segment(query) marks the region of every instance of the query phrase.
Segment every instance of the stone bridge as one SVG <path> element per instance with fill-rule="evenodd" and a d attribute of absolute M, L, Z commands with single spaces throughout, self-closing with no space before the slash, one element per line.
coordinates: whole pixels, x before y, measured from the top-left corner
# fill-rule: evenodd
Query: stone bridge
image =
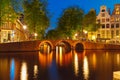
<path fill-rule="evenodd" d="M 51 40 L 53 41 L 49 40 L 44 40 L 43 42 L 42 40 L 38 47 L 38 49 L 43 49 L 41 47 L 44 45 L 46 45 L 50 47 L 52 51 L 53 50 L 56 50 L 58 46 L 59 47 L 64 47 L 66 52 L 68 52 L 72 50 L 73 49 L 77 51 L 85 50 L 84 49 L 84 45 L 81 41 L 77 40 Z"/>
<path fill-rule="evenodd" d="M 53 50 L 54 51 L 58 51 L 58 52 L 62 50 L 62 51 L 67 52 L 71 51 L 72 50 L 79 51 L 87 49 L 93 50 L 94 49 L 110 50 L 120 50 L 120 45 L 110 44 L 97 43 L 93 42 L 85 42 L 77 40 L 70 40 L 66 39 L 68 40 L 44 40 L 42 41 L 38 40 L 30 41 L 16 42 L 4 43 L 0 43 L 0 52 L 4 52 L 17 51 L 40 51 L 46 53 L 48 53 Z"/>

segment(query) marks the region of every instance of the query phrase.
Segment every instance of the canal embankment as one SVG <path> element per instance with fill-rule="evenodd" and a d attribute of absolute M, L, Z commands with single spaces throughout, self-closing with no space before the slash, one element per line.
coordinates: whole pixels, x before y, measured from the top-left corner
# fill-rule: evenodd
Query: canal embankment
<path fill-rule="evenodd" d="M 84 48 L 84 49 L 89 50 L 120 50 L 120 45 L 116 44 L 110 44 L 102 43 L 88 42 L 83 42 Z"/>

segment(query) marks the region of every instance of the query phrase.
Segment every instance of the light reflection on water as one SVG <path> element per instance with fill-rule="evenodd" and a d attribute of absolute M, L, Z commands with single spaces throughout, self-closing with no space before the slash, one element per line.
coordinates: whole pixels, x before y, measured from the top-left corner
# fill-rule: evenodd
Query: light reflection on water
<path fill-rule="evenodd" d="M 13 58 L 11 61 L 11 62 L 10 66 L 11 64 L 10 69 L 10 80 L 14 80 L 15 78 L 15 63 Z"/>
<path fill-rule="evenodd" d="M 21 71 L 20 80 L 28 80 L 28 76 L 27 69 L 27 63 L 26 62 L 22 62 Z"/>
<path fill-rule="evenodd" d="M 89 71 L 88 60 L 86 56 L 85 55 L 83 62 L 83 69 L 84 79 L 87 80 L 88 80 L 89 76 Z"/>
<path fill-rule="evenodd" d="M 61 47 L 57 47 L 58 51 L 53 52 L 46 54 L 45 54 L 38 52 L 23 53 L 19 53 L 19 55 L 13 55 L 15 54 L 10 55 L 6 55 L 6 53 L 2 55 L 0 55 L 0 80 L 55 80 L 53 79 L 58 80 L 113 80 L 113 72 L 118 71 L 120 71 L 120 51 L 90 51 L 86 51 L 78 53 L 74 51 L 68 52 L 70 53 L 66 53 L 62 50 L 65 50 Z"/>
<path fill-rule="evenodd" d="M 44 68 L 51 65 L 53 57 L 53 52 L 52 52 L 48 54 L 44 54 L 39 52 L 39 59 L 40 65 Z"/>
<path fill-rule="evenodd" d="M 38 66 L 36 65 L 34 65 L 34 78 L 37 78 L 38 72 Z"/>
<path fill-rule="evenodd" d="M 78 57 L 77 53 L 75 53 L 74 58 L 74 71 L 76 76 L 78 76 L 79 70 L 79 66 Z"/>

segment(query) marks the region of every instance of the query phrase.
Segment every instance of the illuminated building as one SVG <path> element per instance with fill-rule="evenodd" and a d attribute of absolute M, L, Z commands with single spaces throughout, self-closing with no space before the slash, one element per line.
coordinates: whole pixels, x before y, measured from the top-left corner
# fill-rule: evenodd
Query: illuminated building
<path fill-rule="evenodd" d="M 101 6 L 100 11 L 100 12 L 97 17 L 97 23 L 100 23 L 101 25 L 98 31 L 97 32 L 97 38 L 101 41 L 112 43 L 120 43 L 120 4 L 115 4 L 114 9 L 111 15 L 108 13 L 111 11 L 107 10 L 107 7 L 105 6 Z"/>
<path fill-rule="evenodd" d="M 119 43 L 120 41 L 120 4 L 115 4 L 114 9 L 111 16 L 111 41 L 115 43 Z"/>
<path fill-rule="evenodd" d="M 8 22 L 4 22 L 4 23 L 0 28 L 0 41 L 1 43 L 12 42 L 22 41 L 26 40 L 26 37 L 25 32 L 23 28 L 23 24 L 17 19 L 14 23 Z"/>
<path fill-rule="evenodd" d="M 101 25 L 98 31 L 97 32 L 97 36 L 98 40 L 103 41 L 110 40 L 111 36 L 111 29 L 110 25 L 111 27 L 110 20 L 110 16 L 109 11 L 108 11 L 106 6 L 101 6 L 100 9 L 100 11 L 97 17 L 97 23 L 100 23 Z"/>

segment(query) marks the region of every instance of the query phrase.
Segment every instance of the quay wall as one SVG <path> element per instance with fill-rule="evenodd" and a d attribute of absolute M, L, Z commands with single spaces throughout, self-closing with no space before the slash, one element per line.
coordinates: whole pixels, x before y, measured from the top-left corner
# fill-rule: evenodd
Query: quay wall
<path fill-rule="evenodd" d="M 19 42 L 5 43 L 1 43 L 0 46 L 0 52 L 4 51 L 2 52 L 7 51 L 5 52 L 14 51 L 37 51 L 41 49 L 39 47 L 40 43 L 44 42 L 42 41 L 36 40 L 38 41 L 29 41 Z M 91 42 L 79 42 L 83 44 L 84 49 L 89 50 L 120 50 L 120 45 L 110 44 L 97 43 Z M 53 44 L 50 44 L 54 47 L 51 49 L 55 49 L 54 43 L 56 42 L 52 41 L 50 42 Z M 73 45 L 75 45 L 71 43 L 71 47 Z"/>
<path fill-rule="evenodd" d="M 120 45 L 114 44 L 108 44 L 102 43 L 88 42 L 83 42 L 84 48 L 84 49 L 93 50 L 120 50 Z"/>
<path fill-rule="evenodd" d="M 39 47 L 39 43 L 40 45 L 41 41 L 26 41 L 24 42 L 18 42 L 4 43 L 0 44 L 0 51 L 7 51 L 5 52 L 14 51 L 36 51 L 40 49 L 38 49 Z"/>

